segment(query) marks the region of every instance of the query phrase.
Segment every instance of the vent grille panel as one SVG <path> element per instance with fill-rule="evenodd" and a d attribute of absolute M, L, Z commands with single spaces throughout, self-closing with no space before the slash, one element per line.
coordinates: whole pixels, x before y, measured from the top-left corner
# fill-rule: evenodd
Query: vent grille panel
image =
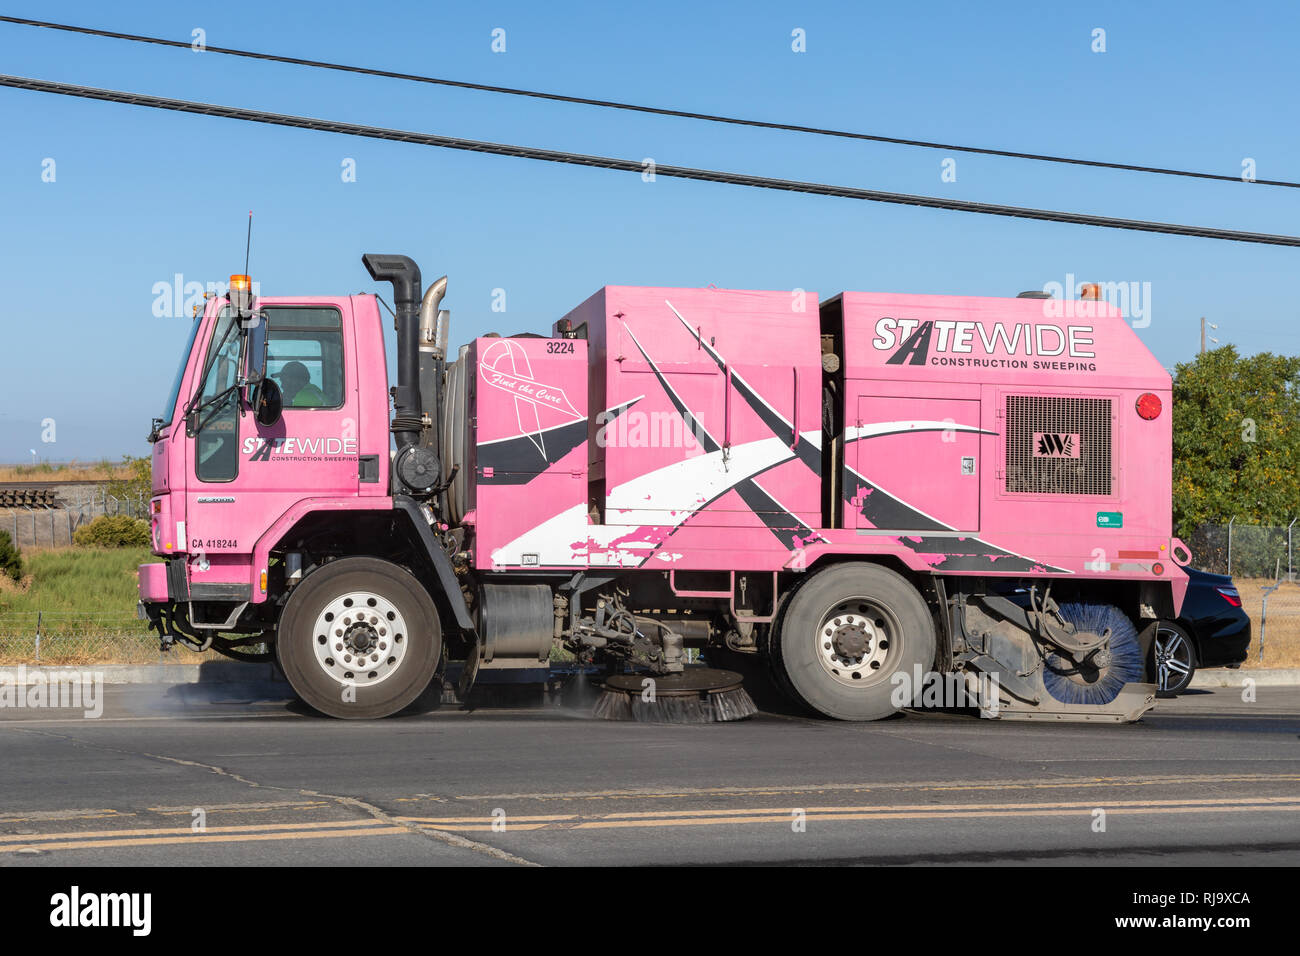
<path fill-rule="evenodd" d="M 1009 493 L 1109 496 L 1112 492 L 1112 470 L 1111 399 L 1032 396 L 1006 396 L 1005 490 Z"/>

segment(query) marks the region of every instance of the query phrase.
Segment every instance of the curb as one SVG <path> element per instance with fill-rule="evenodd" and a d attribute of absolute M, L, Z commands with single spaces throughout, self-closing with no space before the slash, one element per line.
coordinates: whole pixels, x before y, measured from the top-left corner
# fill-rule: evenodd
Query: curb
<path fill-rule="evenodd" d="M 37 680 L 88 674 L 101 678 L 104 684 L 153 684 L 166 685 L 203 683 L 224 684 L 237 684 L 274 682 L 287 684 L 273 663 L 254 664 L 231 661 L 210 661 L 199 664 L 184 665 L 21 665 L 0 667 L 0 682 L 14 684 L 30 684 Z"/>
<path fill-rule="evenodd" d="M 1225 687 L 1240 688 L 1247 677 L 1254 680 L 1256 686 L 1287 686 L 1300 685 L 1300 669 L 1230 669 L 1221 668 L 1208 671 L 1197 671 L 1188 688 L 1221 688 Z"/>

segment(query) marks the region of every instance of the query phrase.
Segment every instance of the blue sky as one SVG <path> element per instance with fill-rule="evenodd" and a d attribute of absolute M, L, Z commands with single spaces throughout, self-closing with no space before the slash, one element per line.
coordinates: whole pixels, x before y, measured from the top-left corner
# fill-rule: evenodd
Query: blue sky
<path fill-rule="evenodd" d="M 1138 333 L 1166 367 L 1194 355 L 1203 314 L 1242 352 L 1300 353 L 1299 250 L 1014 220 L 678 181 L 351 138 L 0 89 L 0 274 L 6 290 L 0 358 L 0 462 L 82 459 L 145 453 L 144 437 L 170 382 L 189 320 L 153 316 L 155 282 L 220 280 L 242 269 L 246 211 L 255 210 L 252 271 L 264 294 L 339 294 L 377 290 L 358 260 L 365 251 L 411 254 L 429 279 L 448 272 L 455 343 L 485 331 L 541 331 L 603 284 L 877 291 L 1006 295 L 1075 277 L 1150 284 L 1150 325 Z M 1300 7 L 1293 3 L 880 4 L 728 3 L 585 4 L 279 3 L 66 3 L 14 0 L 4 13 L 186 40 L 200 27 L 212 44 L 685 109 L 960 143 L 1235 174 L 1250 156 L 1260 178 L 1300 180 L 1300 140 L 1293 92 L 1300 87 Z M 472 138 L 922 194 L 1285 234 L 1300 233 L 1300 191 L 955 154 L 957 182 L 941 181 L 944 152 L 722 126 L 326 72 L 0 24 L 0 59 L 11 74 Z M 492 29 L 506 30 L 506 53 L 491 52 Z M 806 31 L 807 52 L 791 52 L 792 29 Z M 40 442 L 44 418 L 56 420 L 56 442 Z M 1106 53 L 1091 51 L 1093 29 L 1106 30 Z M 342 182 L 342 162 L 355 159 L 357 182 Z M 496 288 L 506 290 L 506 313 L 491 311 Z M 44 159 L 55 160 L 55 182 L 42 182 Z"/>

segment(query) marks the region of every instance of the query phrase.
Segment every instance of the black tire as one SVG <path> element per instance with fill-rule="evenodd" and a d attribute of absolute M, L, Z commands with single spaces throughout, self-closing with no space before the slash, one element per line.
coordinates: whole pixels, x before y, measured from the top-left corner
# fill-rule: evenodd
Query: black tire
<path fill-rule="evenodd" d="M 1186 629 L 1170 621 L 1159 621 L 1148 660 L 1150 680 L 1157 685 L 1157 697 L 1164 699 L 1174 698 L 1186 690 L 1195 674 L 1198 660 L 1194 643 Z"/>
<path fill-rule="evenodd" d="M 899 671 L 910 674 L 918 664 L 923 672 L 933 670 L 936 644 L 933 616 L 919 592 L 900 574 L 878 565 L 857 562 L 836 565 L 818 572 L 792 595 L 768 648 L 778 683 L 799 701 L 820 714 L 840 720 L 876 720 L 890 716 L 900 709 L 891 699 L 896 688 L 889 679 Z M 843 634 L 851 641 L 862 632 L 871 635 L 862 656 L 837 658 Z"/>
<path fill-rule="evenodd" d="M 441 627 L 436 609 L 426 589 L 406 569 L 375 557 L 350 557 L 333 561 L 306 577 L 291 593 L 280 619 L 276 649 L 279 663 L 292 688 L 305 703 L 325 715 L 348 719 L 375 719 L 397 713 L 419 698 L 431 682 L 442 653 Z M 358 656 L 356 647 L 365 646 L 366 654 Z M 360 613 L 353 621 L 353 607 Z M 325 624 L 327 613 L 334 618 Z"/>

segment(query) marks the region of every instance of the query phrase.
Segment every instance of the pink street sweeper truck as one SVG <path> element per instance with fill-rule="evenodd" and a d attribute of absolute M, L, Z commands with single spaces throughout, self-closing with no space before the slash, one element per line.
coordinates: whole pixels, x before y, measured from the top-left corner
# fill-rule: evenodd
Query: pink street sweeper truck
<path fill-rule="evenodd" d="M 163 640 L 246 658 L 274 656 L 297 695 L 325 715 L 366 718 L 395 714 L 455 672 L 462 696 L 484 680 L 544 680 L 557 660 L 604 685 L 600 714 L 652 718 L 656 707 L 696 707 L 725 720 L 753 712 L 736 672 L 769 677 L 794 703 L 838 720 L 876 720 L 920 701 L 921 689 L 968 689 L 986 717 L 1133 721 L 1154 703 L 1149 654 L 1157 624 L 1178 617 L 1190 554 L 1171 534 L 1171 380 L 1116 309 L 1103 302 L 842 292 L 819 303 L 814 293 L 606 286 L 553 325 L 552 335 L 481 336 L 449 356 L 444 277 L 423 291 L 419 268 L 404 255 L 363 256 L 373 280 L 392 284 L 396 331 L 396 386 L 389 388 L 383 318 L 376 295 L 255 297 L 242 275 L 196 319 L 163 414 L 153 425 L 152 562 L 139 568 L 141 608 Z"/>

